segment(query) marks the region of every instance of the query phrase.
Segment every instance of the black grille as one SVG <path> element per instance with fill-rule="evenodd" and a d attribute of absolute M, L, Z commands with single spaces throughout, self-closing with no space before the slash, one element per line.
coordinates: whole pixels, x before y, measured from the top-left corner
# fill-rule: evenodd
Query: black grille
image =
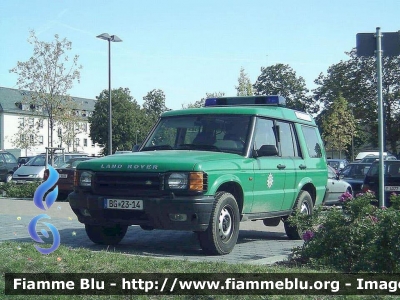
<path fill-rule="evenodd" d="M 157 173 L 130 173 L 110 172 L 105 173 L 96 173 L 94 177 L 93 190 L 95 194 L 118 196 L 139 196 L 144 194 L 149 196 L 152 195 L 162 195 L 164 178 L 163 174 Z"/>

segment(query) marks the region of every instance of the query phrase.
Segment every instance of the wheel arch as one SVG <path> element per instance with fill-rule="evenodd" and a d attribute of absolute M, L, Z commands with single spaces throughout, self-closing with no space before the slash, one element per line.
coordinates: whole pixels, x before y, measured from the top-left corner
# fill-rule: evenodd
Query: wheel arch
<path fill-rule="evenodd" d="M 215 193 L 223 191 L 232 194 L 235 198 L 239 209 L 239 213 L 241 214 L 243 209 L 244 201 L 244 195 L 242 187 L 239 182 L 233 181 L 228 181 L 226 182 L 222 182 L 218 188 L 217 189 Z"/>

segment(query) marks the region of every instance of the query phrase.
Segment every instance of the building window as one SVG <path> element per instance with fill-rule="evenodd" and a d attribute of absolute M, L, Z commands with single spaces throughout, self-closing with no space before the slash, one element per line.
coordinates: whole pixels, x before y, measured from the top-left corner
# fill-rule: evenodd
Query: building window
<path fill-rule="evenodd" d="M 76 146 L 80 146 L 80 139 L 78 138 L 75 139 L 75 144 Z"/>
<path fill-rule="evenodd" d="M 31 134 L 29 138 L 30 138 L 30 144 L 33 145 L 35 144 L 35 139 L 34 135 Z"/>
<path fill-rule="evenodd" d="M 87 147 L 88 141 L 86 138 L 84 138 L 83 143 L 84 143 L 84 147 Z"/>
<path fill-rule="evenodd" d="M 58 132 L 58 137 L 62 137 L 62 129 L 60 128 L 58 128 L 57 134 Z"/>
<path fill-rule="evenodd" d="M 95 147 L 95 144 L 93 140 L 91 140 L 91 146 L 94 147 Z"/>
<path fill-rule="evenodd" d="M 20 135 L 20 142 L 23 143 L 25 142 L 25 135 Z"/>
<path fill-rule="evenodd" d="M 44 141 L 43 140 L 43 136 L 41 135 L 37 137 L 39 138 L 38 139 L 39 145 L 43 145 Z"/>
<path fill-rule="evenodd" d="M 43 119 L 39 119 L 38 122 L 38 126 L 39 128 L 43 128 Z"/>
<path fill-rule="evenodd" d="M 29 118 L 28 120 L 28 124 L 30 128 L 33 128 L 34 126 L 34 118 Z"/>

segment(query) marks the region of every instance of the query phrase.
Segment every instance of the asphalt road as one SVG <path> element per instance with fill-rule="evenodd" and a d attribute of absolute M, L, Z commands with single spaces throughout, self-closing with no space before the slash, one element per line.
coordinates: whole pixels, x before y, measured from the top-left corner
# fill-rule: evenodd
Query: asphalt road
<path fill-rule="evenodd" d="M 84 225 L 79 222 L 67 202 L 56 202 L 49 211 L 44 212 L 35 206 L 32 200 L 23 200 L 0 198 L 0 241 L 10 240 L 35 243 L 28 233 L 28 225 L 32 218 L 45 212 L 52 219 L 41 220 L 54 225 L 60 233 L 62 245 L 76 248 L 80 247 L 96 251 L 104 250 L 128 254 L 164 258 L 178 259 L 190 261 L 196 261 L 259 264 L 269 264 L 287 259 L 293 248 L 303 245 L 303 241 L 293 241 L 288 239 L 284 231 L 282 222 L 276 227 L 267 227 L 260 221 L 249 221 L 240 223 L 240 232 L 237 244 L 231 254 L 220 256 L 206 256 L 201 249 L 195 233 L 182 231 L 158 230 L 146 231 L 137 226 L 131 226 L 128 230 L 127 234 L 120 244 L 111 247 L 93 244 L 86 235 Z M 53 243 L 51 234 L 48 241 L 43 237 L 44 242 Z M 42 225 L 44 230 L 49 231 L 46 226 Z M 37 231 L 41 230 L 39 221 Z"/>

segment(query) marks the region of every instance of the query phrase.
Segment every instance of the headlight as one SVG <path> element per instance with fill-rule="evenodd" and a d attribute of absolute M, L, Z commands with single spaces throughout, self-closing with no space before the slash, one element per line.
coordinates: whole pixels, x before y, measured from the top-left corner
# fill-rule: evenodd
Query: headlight
<path fill-rule="evenodd" d="M 201 192 L 207 189 L 206 179 L 206 175 L 202 172 L 192 172 L 186 173 L 171 173 L 167 178 L 166 184 L 168 189 L 175 189 L 192 191 Z"/>
<path fill-rule="evenodd" d="M 81 173 L 79 180 L 79 185 L 82 186 L 86 187 L 90 187 L 92 183 L 92 172 L 85 171 Z"/>
<path fill-rule="evenodd" d="M 188 174 L 184 173 L 173 173 L 169 175 L 167 183 L 168 184 L 168 188 L 173 189 L 185 189 L 187 188 L 188 180 Z"/>

